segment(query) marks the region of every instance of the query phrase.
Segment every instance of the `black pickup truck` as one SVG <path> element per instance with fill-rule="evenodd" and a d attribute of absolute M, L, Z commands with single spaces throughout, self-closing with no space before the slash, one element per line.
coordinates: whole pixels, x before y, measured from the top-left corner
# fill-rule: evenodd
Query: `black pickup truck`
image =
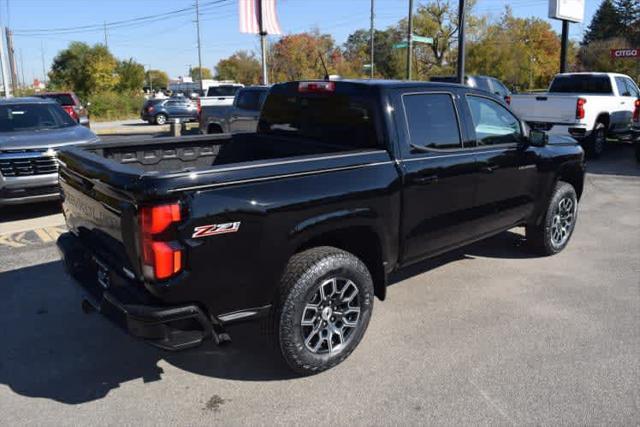
<path fill-rule="evenodd" d="M 204 340 L 229 341 L 226 324 L 263 317 L 286 362 L 297 372 L 305 374 L 323 371 L 343 361 L 361 341 L 372 314 L 374 296 L 384 300 L 388 275 L 399 268 L 518 226 L 526 226 L 526 239 L 542 254 L 556 254 L 566 246 L 574 228 L 584 177 L 584 151 L 570 138 L 551 142 L 541 131 L 531 131 L 499 101 L 484 92 L 454 84 L 388 81 L 302 81 L 274 85 L 265 102 L 256 133 L 205 135 L 175 139 L 102 143 L 63 150 L 59 155 L 63 208 L 69 230 L 57 241 L 67 269 L 86 295 L 84 306 L 98 309 L 133 334 L 165 349 L 177 350 L 195 346 Z"/>

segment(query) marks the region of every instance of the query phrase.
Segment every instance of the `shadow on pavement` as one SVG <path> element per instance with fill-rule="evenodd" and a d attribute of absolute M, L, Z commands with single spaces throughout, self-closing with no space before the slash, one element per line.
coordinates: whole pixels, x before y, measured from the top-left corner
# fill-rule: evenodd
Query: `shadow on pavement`
<path fill-rule="evenodd" d="M 637 177 L 640 176 L 640 163 L 635 160 L 634 145 L 627 143 L 614 143 L 608 143 L 607 150 L 597 159 L 587 159 L 586 173 L 602 175 L 627 176 Z"/>
<path fill-rule="evenodd" d="M 0 223 L 2 222 L 20 220 L 29 219 L 61 213 L 61 209 L 60 202 L 56 201 L 51 202 L 32 203 L 24 205 L 8 206 L 3 206 L 0 210 Z"/>
<path fill-rule="evenodd" d="M 258 323 L 241 324 L 228 329 L 233 340 L 230 345 L 219 347 L 210 342 L 198 348 L 178 353 L 164 352 L 128 335 L 99 314 L 84 314 L 81 309 L 81 296 L 75 285 L 64 273 L 61 262 L 53 262 L 0 273 L 0 323 L 3 327 L 2 350 L 0 354 L 0 384 L 5 384 L 15 392 L 25 396 L 45 398 L 69 404 L 77 404 L 102 398 L 125 382 L 141 379 L 146 383 L 161 380 L 164 372 L 159 362 L 163 361 L 186 371 L 217 378 L 245 381 L 265 381 L 295 378 L 263 333 Z M 528 257 L 527 253 L 517 247 L 522 239 L 518 234 L 507 232 L 448 255 L 414 265 L 395 275 L 391 283 L 397 283 L 408 277 L 428 271 L 453 261 L 478 256 L 513 258 Z"/>

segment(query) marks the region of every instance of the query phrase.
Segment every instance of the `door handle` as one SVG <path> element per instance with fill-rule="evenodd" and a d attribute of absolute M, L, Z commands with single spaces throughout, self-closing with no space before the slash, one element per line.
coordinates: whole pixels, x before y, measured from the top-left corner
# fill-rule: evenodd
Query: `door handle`
<path fill-rule="evenodd" d="M 429 175 L 427 176 L 421 176 L 417 177 L 412 180 L 414 183 L 421 184 L 427 184 L 434 183 L 438 182 L 439 179 L 437 175 Z"/>
<path fill-rule="evenodd" d="M 494 172 L 497 168 L 497 166 L 484 166 L 480 168 L 480 171 L 483 173 L 489 174 Z"/>

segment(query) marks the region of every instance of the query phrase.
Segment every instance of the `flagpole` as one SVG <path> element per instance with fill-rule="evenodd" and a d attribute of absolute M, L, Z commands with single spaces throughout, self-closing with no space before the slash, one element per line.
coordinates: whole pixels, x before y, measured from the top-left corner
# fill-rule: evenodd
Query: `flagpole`
<path fill-rule="evenodd" d="M 263 23 L 264 19 L 263 10 L 263 0 L 257 0 L 259 10 L 258 16 L 261 46 L 262 64 L 262 81 L 263 85 L 268 85 L 269 81 L 267 71 L 266 50 L 267 52 L 266 43 L 266 38 L 267 34 L 264 30 L 264 26 Z"/>

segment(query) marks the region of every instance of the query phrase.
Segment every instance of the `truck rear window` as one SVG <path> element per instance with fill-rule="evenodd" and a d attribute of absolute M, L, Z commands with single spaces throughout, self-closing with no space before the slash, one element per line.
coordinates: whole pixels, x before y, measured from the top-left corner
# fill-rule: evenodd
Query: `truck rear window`
<path fill-rule="evenodd" d="M 548 92 L 565 93 L 601 94 L 612 94 L 612 89 L 610 79 L 608 76 L 587 75 L 568 75 L 564 76 L 559 76 L 555 77 Z"/>
<path fill-rule="evenodd" d="M 308 95 L 272 92 L 267 98 L 263 109 L 258 128 L 258 133 L 265 134 L 280 135 L 315 141 L 349 149 L 375 148 L 379 146 L 376 135 L 374 116 L 374 111 L 370 98 L 334 93 L 324 95 L 312 94 Z"/>
<path fill-rule="evenodd" d="M 43 95 L 35 95 L 38 97 L 43 98 L 52 99 L 58 102 L 60 105 L 65 106 L 75 106 L 75 103 L 72 96 L 68 94 L 47 94 Z"/>
<path fill-rule="evenodd" d="M 241 87 L 239 86 L 216 86 L 208 88 L 207 96 L 235 96 L 235 95 Z"/>

